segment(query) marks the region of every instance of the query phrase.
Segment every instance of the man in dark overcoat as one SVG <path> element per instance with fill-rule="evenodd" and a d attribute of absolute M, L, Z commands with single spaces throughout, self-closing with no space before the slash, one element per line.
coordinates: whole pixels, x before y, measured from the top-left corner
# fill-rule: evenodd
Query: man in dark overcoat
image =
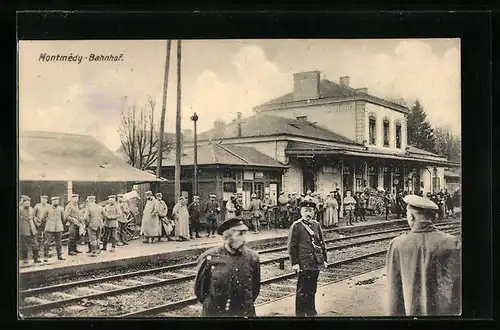
<path fill-rule="evenodd" d="M 199 196 L 193 196 L 193 202 L 188 206 L 188 210 L 190 219 L 190 236 L 193 238 L 200 238 L 199 233 L 200 229 L 201 207 L 199 200 Z"/>
<path fill-rule="evenodd" d="M 205 211 L 207 226 L 207 232 L 206 236 L 210 238 L 210 235 L 215 235 L 215 233 L 217 226 L 217 220 L 221 210 L 219 202 L 216 199 L 216 195 L 214 194 L 210 194 L 210 199 L 208 203 L 207 203 L 204 211 Z"/>
<path fill-rule="evenodd" d="M 20 247 L 21 257 L 24 264 L 28 263 L 28 255 L 30 248 L 32 251 L 32 255 L 35 263 L 40 263 L 39 255 L 39 251 L 37 237 L 37 230 L 35 225 L 34 216 L 34 211 L 31 205 L 31 198 L 22 194 L 21 198 L 21 202 L 19 208 L 19 220 L 20 242 Z"/>
<path fill-rule="evenodd" d="M 203 253 L 199 258 L 194 290 L 198 300 L 202 305 L 202 317 L 249 317 L 256 316 L 254 303 L 260 293 L 260 262 L 258 253 L 246 246 L 246 235 L 248 228 L 240 218 L 231 218 L 221 223 L 216 232 L 222 236 L 224 243 L 212 248 Z"/>
<path fill-rule="evenodd" d="M 403 200 L 407 205 L 407 220 L 411 229 L 408 233 L 397 237 L 390 244 L 388 249 L 386 270 L 388 283 L 388 313 L 392 316 L 448 316 L 461 314 L 461 245 L 458 238 L 437 229 L 432 221 L 434 214 L 438 210 L 438 206 L 429 199 L 414 195 L 406 195 Z"/>
<path fill-rule="evenodd" d="M 317 288 L 317 282 L 320 270 L 324 267 L 327 267 L 327 256 L 326 249 L 320 225 L 314 218 L 316 207 L 314 202 L 305 200 L 300 205 L 301 218 L 293 223 L 290 228 L 288 240 L 288 250 L 292 267 L 298 274 L 296 301 L 296 316 L 303 317 L 313 317 L 317 315 L 315 304 L 315 296 Z"/>

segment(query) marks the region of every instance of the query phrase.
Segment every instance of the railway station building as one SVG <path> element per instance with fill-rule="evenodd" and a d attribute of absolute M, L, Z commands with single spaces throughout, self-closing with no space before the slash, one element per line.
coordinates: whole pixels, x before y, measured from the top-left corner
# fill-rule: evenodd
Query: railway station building
<path fill-rule="evenodd" d="M 460 166 L 436 154 L 413 147 L 407 143 L 407 124 L 408 108 L 369 94 L 367 88 L 351 88 L 348 77 L 341 77 L 338 83 L 320 78 L 320 71 L 294 73 L 294 91 L 254 107 L 255 115 L 247 118 L 241 118 L 241 113 L 229 124 L 219 124 L 212 129 L 198 135 L 198 149 L 200 155 L 214 153 L 224 149 L 229 155 L 231 150 L 237 151 L 233 157 L 246 159 L 250 153 L 268 156 L 265 164 L 248 161 L 249 170 L 235 174 L 236 187 L 226 188 L 221 179 L 234 168 L 233 164 L 219 164 L 213 175 L 201 173 L 200 180 L 213 180 L 219 199 L 225 199 L 225 194 L 234 191 L 255 192 L 260 198 L 268 186 L 272 196 L 279 196 L 279 191 L 304 193 L 307 189 L 324 193 L 339 188 L 343 194 L 346 190 L 359 191 L 369 188 L 382 187 L 393 194 L 400 189 L 411 191 L 436 192 L 445 187 L 444 173 L 447 168 Z M 181 163 L 187 177 L 192 176 L 192 156 Z M 192 155 L 193 143 L 186 142 L 183 147 L 185 155 Z M 173 162 L 166 160 L 163 165 L 166 172 L 173 170 Z M 269 177 L 268 182 L 264 179 L 263 190 L 255 174 L 262 178 Z M 200 194 L 202 198 L 210 192 L 204 190 L 200 181 Z M 283 165 L 281 177 L 277 176 L 279 165 Z M 271 171 L 270 163 L 275 165 Z"/>

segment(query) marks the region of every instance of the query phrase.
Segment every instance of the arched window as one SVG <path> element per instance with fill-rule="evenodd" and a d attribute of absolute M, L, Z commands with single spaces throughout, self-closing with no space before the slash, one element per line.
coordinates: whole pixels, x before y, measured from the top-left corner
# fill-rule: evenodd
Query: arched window
<path fill-rule="evenodd" d="M 385 147 L 389 147 L 390 145 L 390 123 L 388 118 L 384 118 L 383 123 L 383 146 Z"/>
<path fill-rule="evenodd" d="M 400 121 L 398 119 L 395 124 L 396 142 L 396 148 L 402 148 L 402 125 Z"/>
<path fill-rule="evenodd" d="M 371 145 L 375 145 L 376 143 L 376 117 L 374 114 L 370 114 L 369 119 L 369 144 Z"/>

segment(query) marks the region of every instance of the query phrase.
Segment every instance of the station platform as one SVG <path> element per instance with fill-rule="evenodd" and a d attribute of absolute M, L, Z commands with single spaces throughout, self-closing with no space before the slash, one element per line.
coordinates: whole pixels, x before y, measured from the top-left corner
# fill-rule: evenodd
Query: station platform
<path fill-rule="evenodd" d="M 316 296 L 316 307 L 319 317 L 380 317 L 387 316 L 386 307 L 386 280 L 385 267 L 359 276 L 355 276 L 343 281 L 323 286 L 318 288 Z M 295 296 L 290 296 L 276 301 L 256 307 L 256 315 L 264 317 L 295 317 Z"/>
<path fill-rule="evenodd" d="M 19 263 L 19 272 L 22 278 L 45 278 L 107 268 L 123 267 L 157 261 L 162 262 L 178 263 L 187 262 L 181 260 L 189 256 L 198 256 L 206 250 L 221 243 L 221 237 L 206 237 L 200 233 L 202 237 L 185 241 L 167 241 L 164 237 L 162 242 L 157 242 L 148 244 L 142 243 L 142 238 L 131 240 L 127 246 L 117 246 L 115 252 L 103 251 L 96 257 L 91 257 L 85 253 L 74 256 L 67 255 L 67 247 L 63 247 L 65 261 L 60 261 L 53 257 L 46 262 L 35 264 L 31 259 L 28 264 Z M 345 220 L 341 219 L 338 227 L 330 230 L 340 235 L 351 235 L 359 231 L 368 230 L 381 230 L 386 227 L 404 225 L 406 219 L 398 219 L 394 216 L 388 220 L 372 217 L 367 217 L 367 221 L 354 223 L 354 226 L 345 226 Z M 289 229 L 264 229 L 258 234 L 248 233 L 248 246 L 255 247 L 275 244 L 286 244 Z M 87 245 L 78 245 L 79 250 L 87 252 Z"/>

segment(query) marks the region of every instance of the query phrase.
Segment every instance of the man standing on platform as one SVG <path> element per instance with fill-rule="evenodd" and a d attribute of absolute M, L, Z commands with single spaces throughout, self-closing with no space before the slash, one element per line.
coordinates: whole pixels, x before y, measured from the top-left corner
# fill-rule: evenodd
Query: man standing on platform
<path fill-rule="evenodd" d="M 55 241 L 58 260 L 64 260 L 62 252 L 62 233 L 64 229 L 64 210 L 59 204 L 59 197 L 51 197 L 51 204 L 45 227 L 45 233 L 47 250 L 44 251 L 44 261 L 47 261 L 51 257 L 50 252 L 50 244 Z"/>
<path fill-rule="evenodd" d="M 80 214 L 78 203 L 79 195 L 74 193 L 70 202 L 66 205 L 64 213 L 67 225 L 69 225 L 68 254 L 73 256 L 82 252 L 77 249 L 77 243 L 79 239 L 79 235 L 80 229 L 82 225 L 79 218 Z"/>
<path fill-rule="evenodd" d="M 342 196 L 339 188 L 336 188 L 335 192 L 334 193 L 333 198 L 336 199 L 338 206 L 337 210 L 338 214 L 338 218 L 342 218 Z"/>
<path fill-rule="evenodd" d="M 29 250 L 31 248 L 33 257 L 35 263 L 40 263 L 39 256 L 39 252 L 37 238 L 37 232 L 34 220 L 34 210 L 30 205 L 32 200 L 27 196 L 21 196 L 21 201 L 19 209 L 19 221 L 20 241 L 21 257 L 24 264 L 28 263 L 28 258 Z"/>
<path fill-rule="evenodd" d="M 284 191 L 281 191 L 280 196 L 278 200 L 279 214 L 279 227 L 282 228 L 286 228 L 288 224 L 289 212 L 289 208 L 290 206 L 289 201 L 290 201 L 288 197 L 286 196 Z"/>
<path fill-rule="evenodd" d="M 102 226 L 104 217 L 105 217 L 104 208 L 96 204 L 96 196 L 88 196 L 87 200 L 88 220 L 87 231 L 90 249 L 91 251 L 90 257 L 96 257 L 99 252 L 100 254 L 99 243 L 99 233 Z"/>
<path fill-rule="evenodd" d="M 202 305 L 202 317 L 251 317 L 256 316 L 254 303 L 260 292 L 260 262 L 258 253 L 246 246 L 246 233 L 248 228 L 240 218 L 231 218 L 220 224 L 216 232 L 223 237 L 224 243 L 208 250 L 201 255 L 198 260 L 198 266 L 194 289 L 197 299 Z"/>
<path fill-rule="evenodd" d="M 346 225 L 350 225 L 353 226 L 353 219 L 354 209 L 356 204 L 356 200 L 351 196 L 351 192 L 347 190 L 346 195 L 346 196 L 343 200 L 342 204 L 344 205 L 344 209 L 346 213 Z"/>
<path fill-rule="evenodd" d="M 146 200 L 146 204 L 143 211 L 143 216 L 141 224 L 141 230 L 140 234 L 145 237 L 144 243 L 153 243 L 153 238 L 159 236 L 161 232 L 160 223 L 158 217 L 159 212 L 158 208 L 158 204 L 151 191 L 146 191 L 145 194 Z"/>
<path fill-rule="evenodd" d="M 234 204 L 235 208 L 235 213 L 236 217 L 241 217 L 243 212 L 243 207 L 242 194 L 237 192 Z"/>
<path fill-rule="evenodd" d="M 127 242 L 126 235 L 126 226 L 128 222 L 128 218 L 130 211 L 128 204 L 124 199 L 124 195 L 122 194 L 117 194 L 119 208 L 120 212 L 120 216 L 118 220 L 118 226 L 119 224 L 118 231 L 119 240 L 118 245 L 120 246 L 130 244 Z"/>
<path fill-rule="evenodd" d="M 36 227 L 37 233 L 37 241 L 40 253 L 43 255 L 48 248 L 45 244 L 45 227 L 49 211 L 50 205 L 46 202 L 48 202 L 48 196 L 43 194 L 40 198 L 40 203 L 37 203 L 34 208 L 34 222 Z"/>
<path fill-rule="evenodd" d="M 261 200 L 257 198 L 257 196 L 254 192 L 251 196 L 251 200 L 249 208 L 250 213 L 251 212 L 253 231 L 254 229 L 254 234 L 258 234 L 260 231 L 260 219 L 262 215 L 261 211 L 262 209 L 262 205 Z"/>
<path fill-rule="evenodd" d="M 118 227 L 118 220 L 120 217 L 120 208 L 116 201 L 116 195 L 108 195 L 109 200 L 108 204 L 104 207 L 105 221 L 104 230 L 105 230 L 103 242 L 103 246 L 102 250 L 105 251 L 107 250 L 107 244 L 110 240 L 112 245 L 110 252 L 114 252 L 115 250 L 118 239 L 117 235 Z"/>
<path fill-rule="evenodd" d="M 217 218 L 220 213 L 220 207 L 219 202 L 216 201 L 216 195 L 214 194 L 210 194 L 210 200 L 207 204 L 205 209 L 205 213 L 207 222 L 207 232 L 206 236 L 209 237 L 210 235 L 215 236 L 215 232 L 217 227 Z"/>
<path fill-rule="evenodd" d="M 408 233 L 399 236 L 391 241 L 388 249 L 386 270 L 388 285 L 388 311 L 390 316 L 441 316 L 460 315 L 461 311 L 461 245 L 458 238 L 437 229 L 432 221 L 438 208 L 436 204 L 428 199 L 414 195 L 407 195 L 403 198 L 407 206 L 407 220 L 411 229 Z"/>
<path fill-rule="evenodd" d="M 315 296 L 317 288 L 317 282 L 320 270 L 321 269 L 328 266 L 326 249 L 320 225 L 314 218 L 316 206 L 312 201 L 303 201 L 300 206 L 301 218 L 293 223 L 290 229 L 288 240 L 288 250 L 292 267 L 298 274 L 296 301 L 296 316 L 301 317 L 313 317 L 317 315 L 315 304 Z"/>
<path fill-rule="evenodd" d="M 190 239 L 189 220 L 189 214 L 185 197 L 181 196 L 178 202 L 174 207 L 172 211 L 173 216 L 175 221 L 175 234 L 179 239 L 181 241 L 185 241 Z"/>
<path fill-rule="evenodd" d="M 193 201 L 188 207 L 189 216 L 190 222 L 190 237 L 194 239 L 195 238 L 200 238 L 199 233 L 200 222 L 201 212 L 201 207 L 199 201 L 199 196 L 193 196 Z"/>
<path fill-rule="evenodd" d="M 271 221 L 271 208 L 273 204 L 273 203 L 270 197 L 269 193 L 265 193 L 265 196 L 262 202 L 263 215 L 265 220 L 268 225 L 268 229 L 269 228 Z"/>
<path fill-rule="evenodd" d="M 155 194 L 158 204 L 158 215 L 160 226 L 160 234 L 158 237 L 158 241 L 161 242 L 161 238 L 164 230 L 166 233 L 167 238 L 170 238 L 170 231 L 167 232 L 164 227 L 168 225 L 168 221 L 167 216 L 168 212 L 168 208 L 165 202 L 163 201 L 161 192 L 159 192 Z"/>

